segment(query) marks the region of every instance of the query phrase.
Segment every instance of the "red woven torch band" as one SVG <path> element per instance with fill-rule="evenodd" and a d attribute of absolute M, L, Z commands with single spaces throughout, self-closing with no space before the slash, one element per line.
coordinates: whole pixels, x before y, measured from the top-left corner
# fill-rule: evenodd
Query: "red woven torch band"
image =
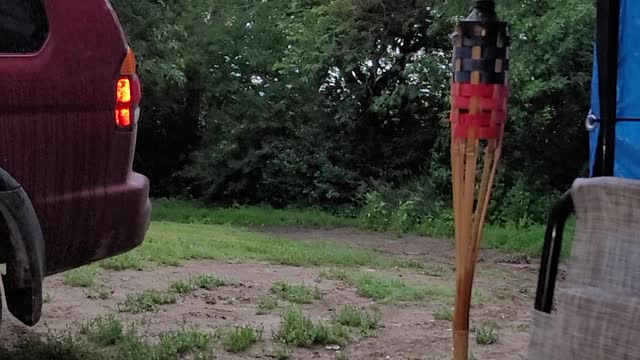
<path fill-rule="evenodd" d="M 475 129 L 474 134 L 477 139 L 493 139 L 499 137 L 503 126 L 506 120 L 506 99 L 509 93 L 508 89 L 505 85 L 487 84 L 468 84 L 452 83 L 452 107 L 451 120 L 453 128 L 453 136 L 456 138 L 468 138 L 470 128 Z M 470 109 L 473 98 L 476 102 L 476 114 L 470 114 Z"/>

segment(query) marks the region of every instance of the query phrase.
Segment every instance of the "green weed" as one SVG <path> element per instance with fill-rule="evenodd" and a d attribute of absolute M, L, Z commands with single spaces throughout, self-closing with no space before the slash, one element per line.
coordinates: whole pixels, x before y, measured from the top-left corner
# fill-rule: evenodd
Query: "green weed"
<path fill-rule="evenodd" d="M 126 326 L 119 320 L 113 316 L 106 316 L 97 318 L 82 325 L 77 334 L 68 333 L 63 336 L 50 336 L 43 338 L 31 338 L 23 340 L 10 349 L 0 348 L 0 359 L 15 360 L 119 360 L 176 360 L 186 358 L 192 358 L 202 360 L 214 359 L 211 347 L 212 338 L 209 334 L 193 329 L 186 329 L 168 332 L 160 334 L 158 343 L 150 343 L 142 339 L 131 326 Z"/>
<path fill-rule="evenodd" d="M 314 344 L 324 345 L 341 344 L 345 342 L 350 338 L 350 334 L 348 328 L 336 323 L 320 321 L 315 324 L 313 333 L 314 337 Z"/>
<path fill-rule="evenodd" d="M 121 312 L 127 312 L 136 314 L 146 312 L 155 311 L 159 305 L 173 304 L 176 303 L 176 296 L 173 292 L 167 291 L 145 290 L 138 293 L 128 294 L 124 302 L 118 305 Z"/>
<path fill-rule="evenodd" d="M 200 354 L 205 353 L 211 348 L 211 336 L 208 334 L 196 329 L 183 329 L 165 333 L 160 336 L 160 341 L 158 345 L 158 350 L 161 359 L 179 359 L 188 354 Z"/>
<path fill-rule="evenodd" d="M 64 277 L 63 281 L 66 285 L 74 287 L 81 287 L 88 288 L 94 286 L 96 282 L 97 276 L 99 274 L 99 270 L 97 266 L 93 265 L 89 265 L 72 270 L 64 273 Z"/>
<path fill-rule="evenodd" d="M 361 219 L 366 227 L 371 230 L 378 231 L 385 231 L 389 229 L 391 209 L 391 206 L 383 198 L 382 194 L 376 191 L 365 194 L 364 205 L 362 212 Z"/>
<path fill-rule="evenodd" d="M 124 326 L 120 320 L 111 315 L 104 317 L 99 317 L 90 321 L 82 326 L 80 332 L 81 334 L 86 336 L 88 340 L 102 346 L 109 346 L 117 344 L 125 338 Z"/>
<path fill-rule="evenodd" d="M 278 299 L 275 297 L 266 295 L 258 299 L 257 305 L 257 309 L 256 314 L 259 315 L 264 315 L 268 314 L 273 310 L 277 308 L 278 308 L 279 304 Z"/>
<path fill-rule="evenodd" d="M 290 284 L 283 282 L 277 282 L 272 286 L 271 291 L 282 299 L 296 304 L 307 304 L 312 303 L 314 299 L 318 299 L 322 296 L 321 292 L 317 289 L 313 289 L 303 284 Z"/>
<path fill-rule="evenodd" d="M 301 310 L 296 308 L 292 308 L 284 312 L 282 316 L 280 327 L 274 334 L 274 339 L 283 344 L 290 346 L 308 347 L 314 345 L 341 344 L 349 337 L 348 331 L 342 326 L 338 324 L 326 323 L 322 322 L 314 323 L 310 318 L 303 314 Z"/>
<path fill-rule="evenodd" d="M 496 324 L 485 324 L 480 326 L 472 328 L 472 332 L 475 334 L 477 344 L 482 345 L 489 345 L 497 343 L 499 340 L 498 328 Z"/>
<path fill-rule="evenodd" d="M 116 345 L 115 359 L 120 360 L 151 360 L 170 359 L 170 357 L 162 357 L 157 345 L 149 343 L 140 338 L 132 326 L 127 332 L 121 342 Z"/>
<path fill-rule="evenodd" d="M 452 321 L 453 319 L 453 309 L 450 307 L 443 307 L 433 311 L 433 316 L 435 320 L 444 321 Z"/>
<path fill-rule="evenodd" d="M 99 266 L 104 269 L 109 270 L 116 271 L 120 271 L 132 269 L 142 271 L 140 270 L 144 270 L 144 261 L 139 257 L 131 253 L 125 253 L 125 254 L 103 260 L 99 262 Z"/>
<path fill-rule="evenodd" d="M 204 289 L 211 290 L 218 287 L 226 285 L 227 282 L 224 280 L 216 277 L 212 275 L 204 274 L 200 274 L 192 277 L 188 280 L 179 280 L 171 283 L 169 287 L 169 291 L 182 295 L 190 293 L 198 289 Z"/>
<path fill-rule="evenodd" d="M 82 290 L 86 297 L 92 300 L 105 300 L 110 298 L 113 292 L 112 288 L 104 283 L 99 285 L 95 285 L 89 288 Z"/>
<path fill-rule="evenodd" d="M 196 287 L 208 290 L 211 290 L 218 287 L 224 286 L 228 283 L 226 280 L 207 274 L 198 274 L 193 280 L 193 282 Z"/>
<path fill-rule="evenodd" d="M 372 315 L 366 311 L 349 306 L 345 306 L 341 310 L 335 317 L 334 321 L 339 324 L 349 327 L 358 328 L 361 334 L 367 336 L 373 335 L 373 332 L 379 328 L 381 324 L 380 315 L 378 311 L 374 310 Z"/>
<path fill-rule="evenodd" d="M 179 294 L 186 294 L 190 293 L 196 289 L 193 282 L 191 281 L 179 280 L 170 284 L 169 289 L 169 291 Z"/>
<path fill-rule="evenodd" d="M 284 346 L 279 348 L 278 348 L 275 353 L 274 356 L 276 360 L 289 360 L 291 356 L 291 351 L 289 347 Z"/>
<path fill-rule="evenodd" d="M 348 272 L 346 270 L 336 269 L 329 269 L 327 270 L 322 270 L 319 275 L 320 278 L 325 279 L 331 280 L 344 281 L 346 282 L 350 280 L 350 276 Z"/>
<path fill-rule="evenodd" d="M 58 336 L 50 335 L 45 338 L 28 338 L 19 342 L 9 350 L 9 349 L 0 348 L 0 359 L 17 360 L 38 360 L 42 359 L 53 360 L 107 360 L 108 358 L 101 352 L 93 349 L 83 340 L 67 334 L 63 336 Z"/>
<path fill-rule="evenodd" d="M 250 326 L 238 326 L 227 332 L 223 336 L 223 345 L 226 350 L 233 353 L 238 353 L 247 351 L 251 346 L 262 338 L 263 330 L 261 329 L 256 329 Z"/>

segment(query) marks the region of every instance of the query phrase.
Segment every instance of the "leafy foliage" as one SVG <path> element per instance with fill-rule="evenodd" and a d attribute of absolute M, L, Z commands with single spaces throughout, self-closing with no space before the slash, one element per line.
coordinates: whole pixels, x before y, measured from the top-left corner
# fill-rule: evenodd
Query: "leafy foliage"
<path fill-rule="evenodd" d="M 384 228 L 401 231 L 428 223 L 417 217 L 448 206 L 451 191 L 447 125 L 450 46 L 448 37 L 455 19 L 468 11 L 468 0 L 292 0 L 194 0 L 136 1 L 112 0 L 139 59 L 145 95 L 135 167 L 152 178 L 154 196 L 184 196 L 231 204 L 267 203 L 277 207 L 317 205 L 343 211 L 376 203 L 373 192 L 382 188 L 412 193 L 391 203 L 382 198 L 370 216 L 390 219 Z M 510 120 L 502 170 L 498 180 L 491 222 L 523 224 L 543 221 L 551 199 L 586 170 L 587 140 L 581 121 L 589 107 L 594 10 L 591 0 L 528 0 L 519 2 L 498 2 L 500 16 L 512 24 Z"/>

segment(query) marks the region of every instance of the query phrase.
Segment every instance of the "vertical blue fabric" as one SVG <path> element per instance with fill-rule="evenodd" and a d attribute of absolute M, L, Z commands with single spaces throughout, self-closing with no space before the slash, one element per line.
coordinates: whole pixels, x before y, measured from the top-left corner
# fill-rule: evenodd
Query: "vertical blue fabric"
<path fill-rule="evenodd" d="M 637 120 L 618 122 L 616 129 L 615 167 L 614 172 L 616 177 L 640 179 L 640 0 L 621 0 L 620 33 L 620 47 L 619 60 L 617 114 L 619 120 Z M 598 84 L 598 69 L 597 58 L 594 56 L 594 65 L 592 87 L 592 111 L 596 117 L 600 118 L 600 106 Z M 591 170 L 593 166 L 599 129 L 599 125 L 590 133 L 590 140 Z"/>

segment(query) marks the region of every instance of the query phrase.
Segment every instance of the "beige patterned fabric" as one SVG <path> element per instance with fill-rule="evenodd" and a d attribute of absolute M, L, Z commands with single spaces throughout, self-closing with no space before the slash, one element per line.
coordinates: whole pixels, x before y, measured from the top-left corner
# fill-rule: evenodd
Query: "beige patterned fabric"
<path fill-rule="evenodd" d="M 553 360 L 640 359 L 640 181 L 612 178 L 578 179 L 571 190 L 576 212 L 576 232 L 566 282 L 559 284 L 556 294 L 555 310 L 551 315 L 535 312 L 532 327 L 528 360 Z"/>

